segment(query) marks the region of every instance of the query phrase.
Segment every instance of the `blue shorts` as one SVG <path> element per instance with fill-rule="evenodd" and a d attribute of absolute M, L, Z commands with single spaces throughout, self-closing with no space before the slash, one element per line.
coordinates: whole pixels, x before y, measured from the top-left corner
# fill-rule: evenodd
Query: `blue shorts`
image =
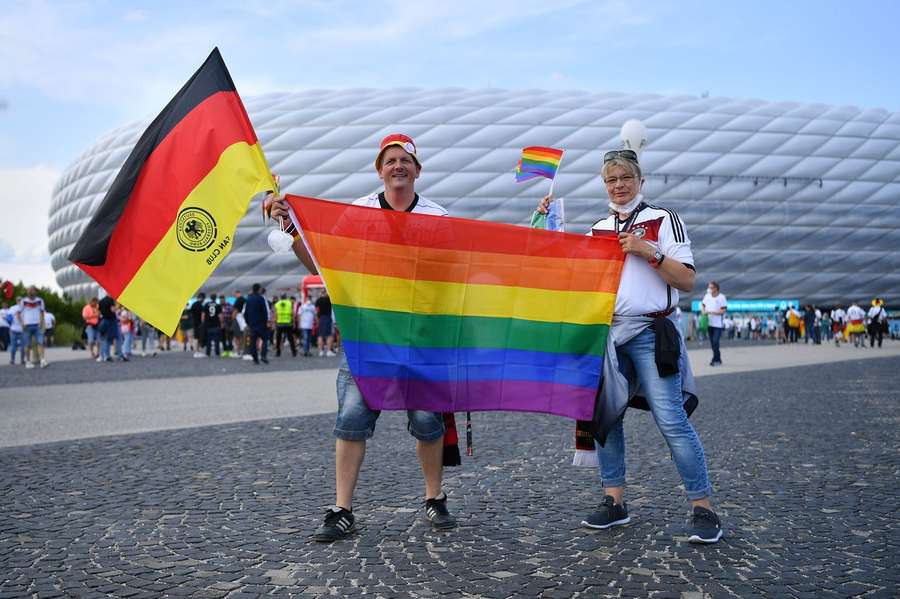
<path fill-rule="evenodd" d="M 365 440 L 372 437 L 380 411 L 372 411 L 365 402 L 350 372 L 345 355 L 343 355 L 337 378 L 338 413 L 333 433 L 336 438 L 351 441 Z M 408 430 L 419 441 L 436 441 L 444 435 L 443 416 L 438 413 L 414 410 L 408 410 Z"/>
<path fill-rule="evenodd" d="M 99 333 L 97 325 L 86 325 L 85 329 L 88 343 L 92 343 L 98 341 L 99 341 Z"/>
<path fill-rule="evenodd" d="M 32 338 L 36 339 L 39 346 L 44 345 L 44 335 L 38 324 L 33 324 L 31 325 L 25 325 L 23 333 L 24 335 L 24 344 L 26 348 L 30 347 Z"/>
<path fill-rule="evenodd" d="M 332 328 L 332 320 L 330 315 L 326 316 L 320 316 L 318 325 L 317 336 L 321 338 L 325 339 L 333 334 Z"/>

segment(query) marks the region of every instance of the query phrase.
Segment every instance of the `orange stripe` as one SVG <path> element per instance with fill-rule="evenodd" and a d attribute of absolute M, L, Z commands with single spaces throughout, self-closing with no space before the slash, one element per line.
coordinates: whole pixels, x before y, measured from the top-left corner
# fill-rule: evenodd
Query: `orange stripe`
<path fill-rule="evenodd" d="M 592 260 L 529 256 L 516 254 L 480 252 L 405 246 L 305 231 L 304 235 L 320 267 L 335 270 L 413 280 L 499 285 L 563 291 L 589 291 L 615 293 L 618 287 L 619 277 L 623 262 L 618 260 Z"/>

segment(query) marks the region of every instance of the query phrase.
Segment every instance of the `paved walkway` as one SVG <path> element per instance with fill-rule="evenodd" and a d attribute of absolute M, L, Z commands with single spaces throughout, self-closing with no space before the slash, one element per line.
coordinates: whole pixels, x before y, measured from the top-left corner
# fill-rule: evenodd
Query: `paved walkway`
<path fill-rule="evenodd" d="M 131 363 L 97 364 L 87 360 L 55 362 L 46 370 L 7 366 L 0 374 L 0 440 L 0 447 L 84 438 L 335 412 L 335 370 L 339 359 L 272 357 L 269 366 L 254 366 L 252 362 L 230 359 L 194 359 L 179 351 L 152 358 L 134 358 Z M 889 341 L 881 349 L 806 345 L 734 344 L 723 349 L 724 367 L 709 367 L 710 349 L 688 350 L 697 377 L 843 361 L 848 359 L 900 356 L 900 341 Z"/>
<path fill-rule="evenodd" d="M 601 533 L 584 529 L 578 523 L 600 501 L 596 471 L 571 467 L 572 422 L 544 415 L 495 413 L 475 414 L 475 456 L 447 473 L 444 484 L 461 525 L 451 533 L 434 533 L 422 522 L 420 473 L 403 416 L 385 413 L 368 451 L 354 507 L 362 529 L 352 539 L 327 546 L 309 540 L 333 494 L 332 415 L 325 414 L 0 448 L 0 597 L 182 597 L 243 599 L 255 597 L 491 598 L 672 597 L 680 599 L 751 597 L 896 597 L 900 591 L 900 514 L 897 509 L 900 466 L 900 357 L 729 373 L 740 361 L 731 351 L 721 372 L 698 379 L 701 405 L 692 420 L 703 441 L 727 537 L 716 546 L 686 544 L 684 529 L 687 510 L 675 468 L 649 414 L 628 412 L 630 525 Z M 191 385 L 190 398 L 202 397 L 208 378 Z M 296 377 L 333 377 L 333 371 L 297 373 Z M 70 415 L 76 417 L 85 398 L 74 398 Z M 222 378 L 238 383 L 254 375 L 238 374 Z M 22 387 L 0 389 L 3 400 Z"/>

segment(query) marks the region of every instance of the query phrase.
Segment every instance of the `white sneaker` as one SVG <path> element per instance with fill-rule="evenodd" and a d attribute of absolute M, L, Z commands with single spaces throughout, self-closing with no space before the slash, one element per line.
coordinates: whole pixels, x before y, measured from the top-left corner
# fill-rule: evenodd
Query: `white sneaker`
<path fill-rule="evenodd" d="M 204 353 L 199 353 L 199 352 L 194 355 L 194 358 L 199 358 L 203 359 L 209 357 Z"/>
<path fill-rule="evenodd" d="M 253 358 L 250 354 L 246 354 L 242 356 L 242 359 L 245 361 L 252 361 L 253 359 Z"/>
<path fill-rule="evenodd" d="M 28 369 L 32 369 L 34 368 L 34 364 L 30 361 L 25 364 L 25 368 Z"/>
<path fill-rule="evenodd" d="M 337 354 L 334 352 L 329 350 L 325 355 L 328 357 L 335 357 Z"/>
<path fill-rule="evenodd" d="M 325 356 L 325 352 L 324 350 L 320 350 L 318 353 L 319 358 L 320 357 L 324 357 Z"/>
<path fill-rule="evenodd" d="M 97 363 L 101 363 L 104 362 L 104 358 L 98 356 L 95 360 Z"/>
<path fill-rule="evenodd" d="M 42 359 L 40 362 L 40 367 L 42 368 L 46 368 L 49 364 L 47 360 L 46 359 Z"/>

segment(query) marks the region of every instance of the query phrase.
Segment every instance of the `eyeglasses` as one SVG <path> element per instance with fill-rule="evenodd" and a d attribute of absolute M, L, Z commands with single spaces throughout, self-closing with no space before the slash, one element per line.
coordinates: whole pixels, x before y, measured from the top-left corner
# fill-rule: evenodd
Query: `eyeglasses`
<path fill-rule="evenodd" d="M 635 175 L 625 175 L 618 177 L 611 177 L 604 179 L 605 185 L 612 187 L 616 185 L 620 181 L 626 185 L 630 185 L 634 183 L 635 179 Z"/>
<path fill-rule="evenodd" d="M 632 150 L 624 150 L 615 150 L 609 151 L 604 154 L 603 161 L 605 163 L 613 160 L 620 157 L 638 163 L 638 157 L 636 152 Z"/>

